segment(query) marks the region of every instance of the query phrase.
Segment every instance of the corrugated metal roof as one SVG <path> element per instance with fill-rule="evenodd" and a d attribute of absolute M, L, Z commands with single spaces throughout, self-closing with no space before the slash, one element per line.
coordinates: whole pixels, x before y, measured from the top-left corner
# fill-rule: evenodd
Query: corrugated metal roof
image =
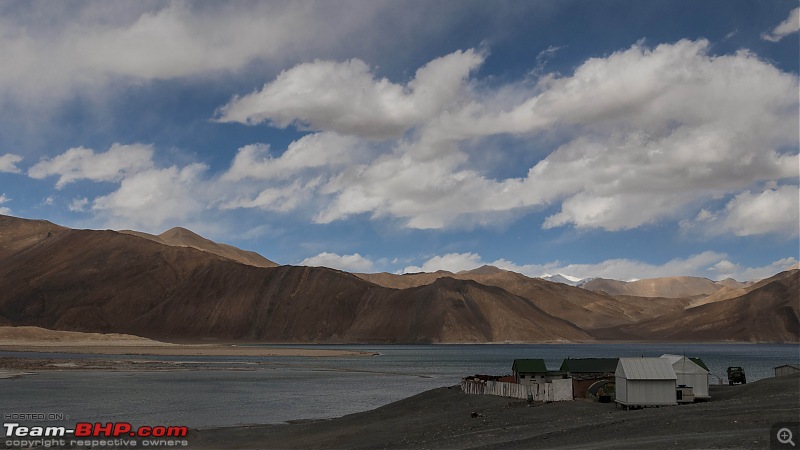
<path fill-rule="evenodd" d="M 648 379 L 655 380 L 676 380 L 677 378 L 672 366 L 668 360 L 663 358 L 620 358 L 617 368 L 616 374 L 630 380 L 644 380 Z"/>
<path fill-rule="evenodd" d="M 615 372 L 618 362 L 618 358 L 565 358 L 560 369 L 563 372 L 578 373 L 602 373 Z"/>
<path fill-rule="evenodd" d="M 531 373 L 546 373 L 547 371 L 546 365 L 543 359 L 514 359 L 512 366 L 512 371 L 518 372 Z"/>

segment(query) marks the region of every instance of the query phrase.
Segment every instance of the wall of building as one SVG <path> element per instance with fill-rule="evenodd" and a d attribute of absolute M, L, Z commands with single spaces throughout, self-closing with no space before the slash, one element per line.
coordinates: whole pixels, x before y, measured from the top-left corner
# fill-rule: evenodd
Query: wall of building
<path fill-rule="evenodd" d="M 547 382 L 546 378 L 544 374 L 528 373 L 518 373 L 517 376 L 517 384 L 529 385 L 540 384 Z"/>
<path fill-rule="evenodd" d="M 677 404 L 676 395 L 676 385 L 675 380 L 628 380 L 623 377 L 616 377 L 616 398 L 618 402 L 628 405 L 650 406 L 671 405 Z"/>
<path fill-rule="evenodd" d="M 781 376 L 785 376 L 797 373 L 800 373 L 800 368 L 795 367 L 791 366 L 782 366 L 784 367 L 775 368 L 775 376 L 777 377 Z"/>
<path fill-rule="evenodd" d="M 588 388 L 598 381 L 603 380 L 612 381 L 616 381 L 613 375 L 610 376 L 600 376 L 592 378 L 586 377 L 588 378 L 580 379 L 573 378 L 573 394 L 575 398 L 586 398 Z"/>
<path fill-rule="evenodd" d="M 708 374 L 691 374 L 677 373 L 676 371 L 677 379 L 676 385 L 681 385 L 692 386 L 694 395 L 697 398 L 709 398 L 709 389 Z"/>

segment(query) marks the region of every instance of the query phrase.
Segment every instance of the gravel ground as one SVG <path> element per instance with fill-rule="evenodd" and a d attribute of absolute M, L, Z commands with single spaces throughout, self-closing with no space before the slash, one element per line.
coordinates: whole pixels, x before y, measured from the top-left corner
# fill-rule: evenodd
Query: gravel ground
<path fill-rule="evenodd" d="M 770 448 L 770 427 L 777 422 L 800 421 L 800 375 L 767 379 L 744 385 L 711 387 L 712 401 L 688 405 L 625 411 L 609 404 L 580 401 L 529 405 L 525 402 L 500 397 L 463 394 L 458 387 L 434 389 L 374 410 L 323 421 L 300 421 L 290 424 L 196 430 L 190 432 L 189 441 L 192 448 L 236 449 L 305 448 L 489 448 L 493 449 L 536 448 Z"/>

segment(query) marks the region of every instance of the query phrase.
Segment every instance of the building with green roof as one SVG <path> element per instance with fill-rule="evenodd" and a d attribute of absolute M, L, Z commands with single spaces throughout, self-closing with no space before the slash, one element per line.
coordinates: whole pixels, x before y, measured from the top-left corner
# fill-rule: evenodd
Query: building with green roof
<path fill-rule="evenodd" d="M 545 383 L 547 380 L 548 371 L 545 363 L 543 359 L 516 359 L 513 361 L 512 370 L 516 383 L 530 385 L 530 384 Z"/>
<path fill-rule="evenodd" d="M 574 398 L 585 398 L 588 390 L 592 385 L 602 380 L 613 382 L 619 358 L 565 358 L 559 370 L 565 373 L 572 379 L 573 391 Z"/>
<path fill-rule="evenodd" d="M 618 358 L 565 358 L 560 368 L 560 371 L 578 375 L 587 374 L 614 374 L 618 363 Z"/>

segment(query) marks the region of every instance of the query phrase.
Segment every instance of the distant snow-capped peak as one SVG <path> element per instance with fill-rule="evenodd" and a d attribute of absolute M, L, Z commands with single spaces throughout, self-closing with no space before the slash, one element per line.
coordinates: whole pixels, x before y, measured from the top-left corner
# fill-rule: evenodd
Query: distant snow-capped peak
<path fill-rule="evenodd" d="M 540 278 L 547 281 L 565 284 L 573 286 L 579 286 L 587 282 L 592 280 L 594 278 L 584 278 L 584 279 L 568 275 L 558 273 L 553 275 L 549 274 L 545 274 L 539 277 Z"/>

